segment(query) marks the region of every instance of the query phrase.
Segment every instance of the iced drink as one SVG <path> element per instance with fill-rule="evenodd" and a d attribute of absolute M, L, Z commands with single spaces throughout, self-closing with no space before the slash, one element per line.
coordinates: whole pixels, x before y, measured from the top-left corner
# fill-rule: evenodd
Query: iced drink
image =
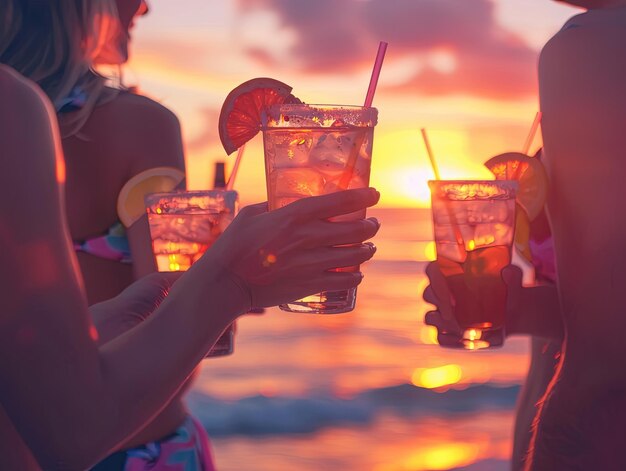
<path fill-rule="evenodd" d="M 369 183 L 374 126 L 377 122 L 377 109 L 363 107 L 295 104 L 271 106 L 263 115 L 263 131 L 268 199 L 271 211 L 303 198 L 331 193 L 341 190 L 368 187 Z M 280 306 L 284 311 L 330 314 L 348 312 L 354 309 L 356 298 L 356 288 L 348 290 L 323 292 Z M 351 220 L 366 217 L 364 211 L 332 219 L 337 220 Z M 357 267 L 336 267 L 346 271 L 358 271 Z"/>
<path fill-rule="evenodd" d="M 458 347 L 474 350 L 502 345 L 505 334 L 506 287 L 501 277 L 501 270 L 511 262 L 511 251 L 514 238 L 516 181 L 430 181 L 435 240 L 437 253 L 437 261 L 447 281 L 455 302 L 455 316 L 461 332 Z"/>
<path fill-rule="evenodd" d="M 237 191 L 211 190 L 207 191 L 182 191 L 166 193 L 156 193 L 145 196 L 154 256 L 159 271 L 186 271 L 215 242 L 235 216 L 238 203 Z M 223 356 L 233 353 L 234 345 L 234 335 L 236 326 L 234 322 L 225 331 L 206 357 Z"/>

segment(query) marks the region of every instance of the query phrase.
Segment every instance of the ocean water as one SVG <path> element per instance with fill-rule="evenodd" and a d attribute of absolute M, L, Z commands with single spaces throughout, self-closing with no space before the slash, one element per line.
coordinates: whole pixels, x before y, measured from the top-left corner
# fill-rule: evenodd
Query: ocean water
<path fill-rule="evenodd" d="M 219 471 L 395 471 L 450 470 L 499 471 L 508 470 L 515 402 L 528 365 L 528 339 L 521 338 L 508 339 L 504 347 L 493 351 L 467 352 L 441 349 L 434 340 L 433 329 L 423 324 L 423 317 L 430 307 L 420 298 L 427 282 L 423 271 L 433 250 L 430 211 L 421 209 L 374 209 L 368 214 L 379 218 L 383 226 L 375 240 L 378 250 L 375 259 L 364 266 L 365 279 L 358 290 L 357 307 L 352 313 L 326 316 L 289 313 L 270 308 L 263 316 L 245 316 L 238 323 L 234 356 L 203 361 L 200 377 L 187 397 L 189 406 L 212 436 Z"/>

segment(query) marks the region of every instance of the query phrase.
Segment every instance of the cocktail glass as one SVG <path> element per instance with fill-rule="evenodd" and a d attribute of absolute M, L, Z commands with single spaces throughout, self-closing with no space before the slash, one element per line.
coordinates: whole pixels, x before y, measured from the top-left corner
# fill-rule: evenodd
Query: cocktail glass
<path fill-rule="evenodd" d="M 302 198 L 326 194 L 347 189 L 368 187 L 369 181 L 374 127 L 377 122 L 377 110 L 371 107 L 293 104 L 283 104 L 269 107 L 263 114 L 263 131 L 268 199 L 270 210 L 277 209 Z M 279 306 L 282 310 L 294 312 L 329 314 L 348 312 L 354 309 L 356 300 L 356 288 L 348 290 L 326 291 Z M 365 217 L 365 211 L 361 211 L 331 219 L 334 221 L 346 221 Z M 337 267 L 337 271 L 358 271 L 359 266 L 349 267 Z"/>
<path fill-rule="evenodd" d="M 510 264 L 515 227 L 515 198 L 518 185 L 516 181 L 501 180 L 495 181 L 429 181 L 431 195 L 435 242 L 439 267 L 446 278 L 454 301 L 454 312 L 459 331 L 450 335 L 459 334 L 458 344 L 444 345 L 472 350 L 499 346 L 503 345 L 505 334 L 506 288 L 501 276 L 501 269 Z"/>
<path fill-rule="evenodd" d="M 147 195 L 145 199 L 154 254 L 158 270 L 162 272 L 185 271 L 203 255 L 232 221 L 238 209 L 238 195 L 236 191 L 220 190 L 207 190 L 203 191 L 179 191 L 164 193 L 155 193 Z M 234 321 L 223 333 L 206 357 L 226 356 L 233 353 L 236 325 Z"/>

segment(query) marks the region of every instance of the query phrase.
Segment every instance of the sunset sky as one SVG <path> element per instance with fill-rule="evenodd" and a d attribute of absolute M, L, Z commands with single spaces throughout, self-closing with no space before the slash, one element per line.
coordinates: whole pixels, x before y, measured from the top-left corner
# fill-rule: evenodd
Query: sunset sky
<path fill-rule="evenodd" d="M 428 200 L 426 180 L 433 177 L 418 129 L 427 127 L 443 178 L 488 177 L 481 163 L 494 154 L 521 149 L 538 107 L 535 64 L 541 47 L 577 9 L 550 0 L 314 0 L 149 0 L 150 14 L 138 20 L 133 33 L 132 60 L 125 70 L 125 79 L 176 112 L 182 123 L 187 155 L 189 185 L 193 188 L 208 188 L 212 179 L 213 161 L 225 159 L 231 165 L 235 156 L 226 157 L 217 134 L 219 110 L 226 95 L 240 83 L 254 77 L 273 77 L 292 86 L 297 97 L 309 103 L 363 104 L 379 40 L 389 44 L 374 103 L 379 110 L 379 123 L 376 129 L 371 183 L 382 192 L 381 206 L 423 206 Z M 265 200 L 265 190 L 261 135 L 250 144 L 236 184 L 244 203 Z"/>

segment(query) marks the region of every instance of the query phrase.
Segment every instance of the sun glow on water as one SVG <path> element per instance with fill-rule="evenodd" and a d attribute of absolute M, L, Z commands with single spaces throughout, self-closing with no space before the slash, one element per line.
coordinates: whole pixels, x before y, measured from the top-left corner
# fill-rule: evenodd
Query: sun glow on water
<path fill-rule="evenodd" d="M 478 450 L 476 446 L 468 443 L 449 443 L 437 446 L 409 457 L 406 462 L 405 469 L 444 470 L 470 464 L 475 461 L 478 455 Z"/>
<path fill-rule="evenodd" d="M 434 368 L 419 368 L 415 370 L 412 376 L 412 383 L 416 386 L 422 387 L 430 389 L 434 389 L 458 383 L 462 377 L 462 371 L 459 365 L 452 364 Z"/>
<path fill-rule="evenodd" d="M 436 246 L 434 241 L 430 241 L 432 242 L 428 242 L 424 248 L 424 254 L 425 260 L 432 261 L 436 260 Z"/>

